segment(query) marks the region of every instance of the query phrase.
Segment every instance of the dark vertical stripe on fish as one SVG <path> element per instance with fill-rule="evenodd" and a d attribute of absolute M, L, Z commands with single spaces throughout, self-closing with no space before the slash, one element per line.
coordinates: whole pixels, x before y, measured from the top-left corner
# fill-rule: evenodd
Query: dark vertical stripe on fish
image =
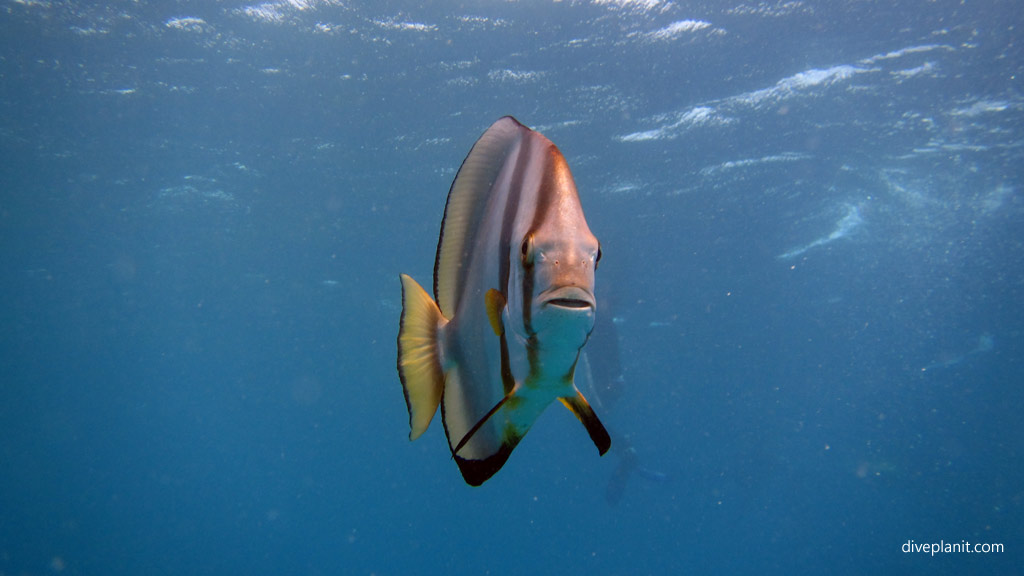
<path fill-rule="evenodd" d="M 502 213 L 503 217 L 499 246 L 499 289 L 506 300 L 508 299 L 508 286 L 511 262 L 510 258 L 511 238 L 523 189 L 523 181 L 522 177 L 529 161 L 529 149 L 532 145 L 532 139 L 522 139 L 516 162 L 516 166 L 513 172 L 514 176 L 510 183 L 510 189 L 506 199 L 506 203 Z"/>
<path fill-rule="evenodd" d="M 511 238 L 521 199 L 524 185 L 523 174 L 527 171 L 533 139 L 522 139 L 512 179 L 509 184 L 510 188 L 507 195 L 503 214 L 502 227 L 499 242 L 499 287 L 506 302 L 509 294 L 508 285 L 510 276 L 511 260 Z M 502 330 L 500 337 L 500 353 L 501 375 L 504 391 L 506 395 L 510 394 L 516 384 L 512 373 L 509 348 L 506 331 Z"/>
<path fill-rule="evenodd" d="M 534 230 L 540 229 L 547 217 L 551 206 L 553 192 L 549 186 L 550 180 L 542 176 L 540 180 L 541 184 L 536 200 L 533 217 L 528 234 L 533 234 Z M 524 326 L 528 337 L 532 340 L 536 333 L 532 327 L 532 310 L 534 283 L 534 267 L 530 266 L 524 270 L 523 293 L 523 314 Z M 539 158 L 540 166 L 534 168 L 539 169 L 541 174 L 546 175 L 553 167 L 551 151 L 558 152 L 551 144 L 550 148 L 542 151 Z"/>

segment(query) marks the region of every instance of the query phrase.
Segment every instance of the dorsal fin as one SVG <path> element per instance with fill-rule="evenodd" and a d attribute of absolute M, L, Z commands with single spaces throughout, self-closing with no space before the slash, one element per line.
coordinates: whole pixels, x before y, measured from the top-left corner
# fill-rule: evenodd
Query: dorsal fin
<path fill-rule="evenodd" d="M 434 295 L 440 309 L 447 318 L 455 317 L 457 287 L 465 284 L 459 280 L 466 273 L 469 248 L 466 243 L 478 238 L 477 229 L 484 224 L 484 214 L 491 188 L 505 164 L 505 159 L 529 130 L 512 117 L 507 116 L 494 123 L 479 139 L 464 160 L 452 185 L 448 196 L 435 260 L 434 279 Z"/>

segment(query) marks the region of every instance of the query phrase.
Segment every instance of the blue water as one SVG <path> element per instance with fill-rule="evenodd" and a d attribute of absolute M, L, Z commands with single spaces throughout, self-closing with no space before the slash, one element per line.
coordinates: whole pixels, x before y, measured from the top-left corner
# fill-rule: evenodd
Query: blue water
<path fill-rule="evenodd" d="M 2 0 L 0 15 L 0 574 L 1013 574 L 1024 564 L 1024 338 L 1024 64 L 1020 39 L 1024 15 L 1015 1 L 860 2 L 603 0 L 496 2 L 276 0 L 265 2 Z M 559 405 L 545 413 L 496 477 L 479 489 L 463 484 L 437 422 L 413 444 L 395 362 L 401 271 L 429 284 L 444 199 L 456 169 L 479 134 L 505 113 L 543 132 L 565 152 L 604 255 L 598 277 L 601 322 L 593 338 L 596 408 L 616 440 L 612 453 L 600 459 L 579 423 Z M 903 553 L 910 541 L 1003 544 L 1002 554 Z"/>

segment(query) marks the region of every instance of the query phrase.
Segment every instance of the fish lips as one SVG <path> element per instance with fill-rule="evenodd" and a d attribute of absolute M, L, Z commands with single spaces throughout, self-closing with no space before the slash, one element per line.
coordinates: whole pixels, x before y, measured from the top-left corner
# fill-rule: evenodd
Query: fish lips
<path fill-rule="evenodd" d="M 548 289 L 541 294 L 539 299 L 541 306 L 546 308 L 550 307 L 566 311 L 570 311 L 577 310 L 583 312 L 593 312 L 596 307 L 596 302 L 594 296 L 588 291 L 582 288 L 575 286 L 567 286 Z"/>

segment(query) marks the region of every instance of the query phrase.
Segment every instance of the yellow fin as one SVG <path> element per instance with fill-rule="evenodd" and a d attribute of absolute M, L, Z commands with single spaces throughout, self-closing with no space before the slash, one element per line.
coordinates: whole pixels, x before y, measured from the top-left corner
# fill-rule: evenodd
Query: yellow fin
<path fill-rule="evenodd" d="M 498 290 L 492 288 L 488 290 L 485 296 L 485 300 L 487 313 L 492 329 L 496 336 L 501 336 L 504 331 L 501 319 L 502 312 L 506 304 L 506 300 Z"/>
<path fill-rule="evenodd" d="M 418 283 L 407 275 L 401 274 L 403 307 L 398 338 L 398 368 L 410 417 L 410 440 L 415 440 L 427 429 L 440 403 L 444 386 L 444 375 L 440 360 L 438 332 L 448 323 L 434 301 Z"/>

